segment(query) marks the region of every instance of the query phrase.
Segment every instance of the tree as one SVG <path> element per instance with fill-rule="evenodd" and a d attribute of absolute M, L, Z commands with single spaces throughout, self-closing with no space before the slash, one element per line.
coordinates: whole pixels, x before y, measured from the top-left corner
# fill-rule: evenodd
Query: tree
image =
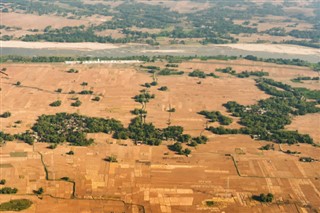
<path fill-rule="evenodd" d="M 74 155 L 74 153 L 71 149 L 70 151 L 65 154 L 69 155 Z"/>
<path fill-rule="evenodd" d="M 42 195 L 44 191 L 42 187 L 41 187 L 37 190 L 33 190 L 34 194 L 38 195 Z"/>
<path fill-rule="evenodd" d="M 6 180 L 5 179 L 1 179 L 0 181 L 0 185 L 5 185 L 6 184 Z"/>
<path fill-rule="evenodd" d="M 0 115 L 0 117 L 5 118 L 7 118 L 11 116 L 11 113 L 9 112 L 4 112 L 4 113 Z"/>
<path fill-rule="evenodd" d="M 21 86 L 21 82 L 19 81 L 17 81 L 15 85 L 17 86 Z"/>
<path fill-rule="evenodd" d="M 96 102 L 100 101 L 100 97 L 98 96 L 96 96 L 96 97 L 92 99 L 92 101 L 96 101 Z"/>

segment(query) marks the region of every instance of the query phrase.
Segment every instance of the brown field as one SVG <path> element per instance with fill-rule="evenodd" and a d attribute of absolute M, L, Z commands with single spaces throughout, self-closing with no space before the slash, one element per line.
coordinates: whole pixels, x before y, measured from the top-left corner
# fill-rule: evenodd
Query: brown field
<path fill-rule="evenodd" d="M 88 21 L 82 19 L 82 20 L 69 19 L 62 17 L 54 16 L 42 15 L 42 16 L 30 14 L 10 13 L 0 13 L 1 17 L 1 21 L 3 25 L 10 26 L 20 27 L 25 30 L 30 29 L 41 29 L 41 30 L 50 25 L 54 28 L 61 28 L 67 26 L 78 26 L 84 24 L 84 25 L 88 24 Z M 35 24 L 35 20 L 36 22 L 36 27 Z"/>
<path fill-rule="evenodd" d="M 210 5 L 207 1 L 207 3 L 203 3 L 192 1 L 183 0 L 177 1 L 169 0 L 165 1 L 157 0 L 148 1 L 144 0 L 137 0 L 137 2 L 146 4 L 157 5 L 163 5 L 169 8 L 170 8 L 170 10 L 179 12 L 180 13 L 184 13 L 195 12 L 206 9 L 211 6 Z"/>
<path fill-rule="evenodd" d="M 20 29 L 10 30 L 0 29 L 1 35 L 5 35 L 14 36 L 16 39 L 24 35 L 31 34 L 37 34 L 37 33 L 41 34 L 43 29 L 48 26 L 52 26 L 54 28 L 60 28 L 68 26 L 78 26 L 83 25 L 87 26 L 93 24 L 93 23 L 98 24 L 107 21 L 111 19 L 111 17 L 99 16 L 96 15 L 79 19 L 69 19 L 65 17 L 50 15 L 40 15 L 42 16 L 32 14 L 12 13 L 14 12 L 8 13 L 0 13 L 1 19 L 1 25 L 22 28 Z M 27 31 L 31 29 L 38 29 L 40 32 L 33 32 Z"/>
<path fill-rule="evenodd" d="M 216 72 L 221 78 L 198 79 L 189 77 L 185 74 L 181 76 L 158 76 L 158 86 L 149 90 L 157 96 L 147 104 L 148 115 L 147 122 L 152 122 L 158 127 L 166 127 L 169 117 L 167 110 L 170 106 L 176 108 L 176 112 L 171 115 L 171 125 L 181 125 L 190 135 L 197 136 L 201 133 L 209 137 L 209 143 L 192 148 L 192 155 L 188 157 L 175 154 L 166 147 L 173 141 L 165 141 L 162 145 L 155 147 L 144 145 L 136 146 L 129 140 L 115 140 L 109 135 L 98 133 L 87 136 L 95 139 L 95 144 L 88 147 L 75 147 L 63 144 L 52 150 L 47 148 L 48 144 L 39 142 L 32 146 L 16 141 L 7 143 L 0 147 L 0 179 L 7 179 L 6 185 L 20 189 L 17 195 L 0 195 L 0 203 L 11 199 L 24 198 L 32 200 L 34 204 L 26 212 L 100 212 L 133 213 L 152 212 L 157 213 L 178 212 L 305 212 L 320 211 L 320 162 L 304 163 L 299 161 L 299 156 L 308 156 L 319 159 L 319 148 L 308 145 L 275 145 L 275 151 L 264 151 L 257 149 L 269 142 L 256 141 L 245 135 L 228 135 L 220 136 L 204 131 L 206 119 L 196 113 L 202 110 L 218 110 L 227 115 L 226 109 L 221 105 L 229 101 L 236 101 L 241 104 L 253 104 L 270 96 L 257 89 L 253 78 L 242 79 Z M 10 133 L 19 133 L 31 128 L 39 115 L 61 112 L 75 112 L 89 116 L 116 118 L 127 125 L 132 117 L 130 110 L 141 107 L 131 98 L 142 90 L 141 84 L 152 81 L 152 75 L 140 70 L 139 65 L 68 65 L 60 63 L 50 64 L 8 64 L 2 65 L 7 68 L 8 78 L 1 76 L 1 87 L 0 112 L 9 111 L 13 114 L 7 119 L 0 118 L 1 130 Z M 271 78 L 287 83 L 293 78 L 299 76 L 316 76 L 315 72 L 303 67 L 285 66 L 243 60 L 227 61 L 194 61 L 180 63 L 179 68 L 187 73 L 195 69 L 199 69 L 207 73 L 212 72 L 217 68 L 232 66 L 237 72 L 262 70 L 269 72 Z M 308 133 L 319 141 L 319 115 L 309 115 L 295 118 L 288 129 L 297 129 L 303 133 Z M 275 195 L 275 201 L 271 204 L 262 204 L 253 200 L 251 196 L 270 192 Z M 92 89 L 95 95 L 71 95 L 66 93 L 72 90 L 78 92 L 84 89 Z M 84 103 L 78 108 L 70 106 L 72 96 L 77 96 Z M 107 156 L 116 155 L 119 163 L 109 163 L 103 160 Z M 40 187 L 44 188 L 44 194 L 38 198 L 31 192 Z M 48 105 L 57 99 L 62 100 L 62 106 L 54 108 Z M 280 151 L 289 149 L 302 154 L 289 155 Z M 64 176 L 75 182 L 75 189 L 73 192 L 73 183 L 59 180 Z M 78 74 L 65 73 L 71 67 L 79 70 Z M 306 83 L 302 85 L 319 90 L 319 85 Z M 165 92 L 157 91 L 159 86 L 168 86 L 169 90 Z M 103 97 L 99 103 L 90 100 L 96 95 Z M 147 65 L 165 66 L 166 62 L 155 62 Z M 240 127 L 236 118 L 230 126 L 235 128 Z M 207 206 L 205 201 L 214 201 L 214 206 Z M 20 87 L 12 85 L 18 81 L 22 81 Z M 70 150 L 74 151 L 75 155 L 65 155 Z M 59 88 L 63 90 L 61 94 L 53 92 Z M 14 125 L 16 120 L 22 120 L 22 124 Z M 88 82 L 88 86 L 79 86 L 83 82 Z M 44 166 L 48 169 L 47 181 Z"/>

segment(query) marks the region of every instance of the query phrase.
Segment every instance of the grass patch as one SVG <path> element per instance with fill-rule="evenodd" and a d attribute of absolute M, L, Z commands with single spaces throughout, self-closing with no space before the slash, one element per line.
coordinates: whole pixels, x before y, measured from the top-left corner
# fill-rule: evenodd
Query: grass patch
<path fill-rule="evenodd" d="M 10 157 L 27 157 L 27 152 L 10 152 Z"/>
<path fill-rule="evenodd" d="M 0 164 L 0 168 L 12 168 L 13 167 L 12 164 Z"/>
<path fill-rule="evenodd" d="M 0 211 L 20 211 L 24 210 L 28 208 L 33 204 L 32 201 L 25 199 L 15 199 L 17 200 L 12 200 L 8 202 L 1 203 L 0 206 Z"/>

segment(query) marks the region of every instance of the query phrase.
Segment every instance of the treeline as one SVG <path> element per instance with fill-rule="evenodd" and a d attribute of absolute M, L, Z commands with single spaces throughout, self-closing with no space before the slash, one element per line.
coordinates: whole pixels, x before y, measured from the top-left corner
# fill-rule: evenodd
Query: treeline
<path fill-rule="evenodd" d="M 26 56 L 8 55 L 1 55 L 0 60 L 3 62 L 19 62 L 28 63 L 26 62 L 35 63 L 51 63 L 55 62 L 76 61 L 82 61 L 99 60 L 97 59 L 104 60 L 139 60 L 145 62 L 154 62 L 157 60 L 165 60 L 169 63 L 180 63 L 184 61 L 187 61 L 195 59 L 199 59 L 204 61 L 213 59 L 216 60 L 235 60 L 239 57 L 235 56 L 218 55 L 216 56 L 174 56 L 170 55 L 148 56 L 137 56 L 115 57 L 104 57 L 106 56 L 101 57 L 79 56 L 74 57 L 66 56 L 36 56 L 30 57 Z"/>
<path fill-rule="evenodd" d="M 234 56 L 219 55 L 213 56 L 175 56 L 169 55 L 147 56 L 144 55 L 140 56 L 114 57 L 97 57 L 83 56 L 79 57 L 61 56 L 32 56 L 34 57 L 11 55 L 1 55 L 0 60 L 3 62 L 21 62 L 28 63 L 26 62 L 37 63 L 46 63 L 72 61 L 80 61 L 99 60 L 97 59 L 104 60 L 138 60 L 146 62 L 154 62 L 157 60 L 165 60 L 169 63 L 180 63 L 184 61 L 187 61 L 195 59 L 199 59 L 203 61 L 212 60 L 235 60 L 240 57 Z M 254 61 L 260 61 L 269 63 L 273 63 L 283 65 L 289 65 L 309 67 L 316 71 L 320 71 L 320 62 L 316 63 L 312 63 L 304 60 L 298 59 L 269 58 L 263 59 L 265 58 L 259 58 L 252 55 L 248 55 L 242 58 Z"/>
<path fill-rule="evenodd" d="M 188 76 L 193 77 L 203 78 L 210 77 L 219 78 L 219 76 L 218 76 L 213 73 L 211 73 L 207 74 L 202 71 L 198 70 L 193 70 L 195 71 L 190 72 Z"/>
<path fill-rule="evenodd" d="M 285 126 L 291 123 L 292 116 L 297 115 L 304 115 L 310 113 L 319 113 L 320 109 L 317 105 L 318 101 L 311 101 L 304 98 L 315 99 L 320 97 L 320 91 L 316 91 L 316 95 L 312 93 L 314 96 L 308 96 L 307 94 L 313 91 L 305 89 L 301 90 L 279 82 L 269 79 L 257 79 L 257 85 L 260 89 L 273 96 L 276 96 L 264 100 L 260 100 L 256 105 L 244 106 L 232 101 L 228 102 L 224 105 L 233 116 L 240 117 L 240 124 L 245 126 L 239 129 L 228 129 L 221 126 L 216 128 L 214 127 L 209 127 L 208 130 L 216 134 L 246 134 L 251 135 L 254 139 L 273 141 L 279 143 L 286 143 L 290 144 L 299 143 L 306 143 L 313 144 L 313 140 L 308 134 L 301 134 L 296 131 L 288 131 L 284 130 Z M 278 90 L 277 88 L 281 89 L 283 90 Z"/>
<path fill-rule="evenodd" d="M 236 73 L 236 71 L 231 67 L 228 67 L 224 68 L 217 68 L 216 71 L 218 72 L 225 73 L 235 76 L 239 78 L 247 78 L 251 76 L 261 77 L 266 76 L 270 75 L 269 74 L 268 72 L 260 71 L 243 71 L 240 73 Z"/>
<path fill-rule="evenodd" d="M 303 76 L 301 77 L 297 77 L 290 80 L 293 82 L 297 82 L 308 81 L 312 81 L 310 80 L 315 81 L 319 81 L 320 79 L 319 77 L 311 77 Z"/>
<path fill-rule="evenodd" d="M 209 118 L 209 122 L 218 122 L 222 125 L 228 125 L 232 123 L 232 119 L 229 117 L 223 115 L 218 111 L 208 111 L 204 110 L 199 112 L 200 115 L 204 115 L 208 120 Z"/>
<path fill-rule="evenodd" d="M 265 62 L 278 64 L 283 65 L 289 65 L 300 66 L 309 67 L 315 71 L 320 71 L 320 62 L 316 63 L 311 63 L 307 61 L 299 59 L 292 59 L 274 58 L 267 58 L 269 59 L 259 58 L 257 57 L 252 55 L 248 55 L 243 58 L 245 59 L 255 61 L 260 61 Z"/>
<path fill-rule="evenodd" d="M 303 46 L 315 48 L 320 48 L 320 44 L 319 43 L 315 43 L 310 41 L 304 40 L 300 41 L 302 40 L 286 40 L 281 43 L 288 44 Z"/>

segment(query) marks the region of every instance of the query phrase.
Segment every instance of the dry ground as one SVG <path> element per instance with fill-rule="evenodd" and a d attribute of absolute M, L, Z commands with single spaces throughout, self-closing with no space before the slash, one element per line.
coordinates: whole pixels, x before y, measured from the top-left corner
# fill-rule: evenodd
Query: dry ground
<path fill-rule="evenodd" d="M 157 96 L 147 104 L 148 115 L 147 122 L 153 122 L 158 128 L 167 126 L 169 115 L 166 111 L 170 106 L 176 108 L 176 112 L 171 114 L 171 125 L 183 125 L 187 133 L 197 136 L 202 132 L 209 137 L 209 142 L 192 149 L 192 156 L 188 157 L 178 155 L 168 150 L 167 145 L 173 142 L 164 142 L 161 146 L 153 147 L 144 145 L 136 146 L 129 140 L 116 140 L 105 134 L 89 134 L 97 142 L 89 147 L 72 147 L 64 144 L 53 150 L 47 148 L 48 144 L 40 143 L 30 146 L 24 143 L 10 142 L 0 148 L 0 178 L 8 180 L 6 186 L 18 187 L 18 195 L 9 196 L 5 195 L 0 196 L 0 202 L 19 197 L 31 199 L 35 204 L 25 212 L 53 212 L 57 210 L 68 212 L 139 212 L 142 204 L 146 212 L 294 212 L 311 211 L 309 207 L 320 210 L 320 162 L 304 163 L 299 161 L 299 156 L 308 156 L 319 159 L 319 149 L 310 145 L 276 146 L 274 151 L 262 151 L 257 149 L 269 142 L 255 141 L 245 135 L 219 136 L 203 131 L 206 121 L 203 116 L 196 114 L 201 110 L 218 110 L 228 115 L 222 104 L 232 100 L 245 104 L 252 104 L 269 96 L 257 89 L 253 79 L 239 79 L 226 74 L 216 73 L 220 79 L 209 78 L 203 79 L 191 78 L 186 75 L 180 76 L 158 76 L 158 86 L 149 90 Z M 10 111 L 12 116 L 6 119 L 1 119 L 1 130 L 10 133 L 18 133 L 29 129 L 40 114 L 53 114 L 61 111 L 78 113 L 90 116 L 117 118 L 127 125 L 132 117 L 130 110 L 141 107 L 131 98 L 142 90 L 141 84 L 152 81 L 152 76 L 141 70 L 138 65 L 68 65 L 58 64 L 5 64 L 9 78 L 1 77 L 1 112 Z M 271 78 L 288 83 L 290 79 L 299 75 L 316 77 L 316 73 L 306 68 L 290 66 L 284 66 L 243 60 L 229 61 L 194 61 L 181 63 L 178 68 L 188 73 L 197 68 L 208 73 L 220 68 L 231 66 L 238 72 L 260 70 L 268 71 Z M 288 128 L 311 134 L 318 141 L 319 123 L 315 122 L 314 115 L 297 117 Z M 252 195 L 270 192 L 275 195 L 276 204 L 261 204 L 251 199 Z M 84 89 L 92 89 L 95 95 L 76 95 L 64 94 L 72 90 L 78 92 Z M 70 106 L 72 96 L 79 97 L 83 103 L 78 109 Z M 43 187 L 45 191 L 42 200 L 32 195 L 32 190 Z M 73 191 L 72 183 L 58 180 L 62 177 L 68 177 L 75 182 L 75 199 L 70 199 Z M 102 159 L 111 155 L 116 155 L 119 163 L 108 163 Z M 63 105 L 57 108 L 49 107 L 50 102 L 60 99 Z M 280 150 L 300 151 L 299 155 L 287 155 Z M 79 74 L 65 73 L 70 68 L 79 69 Z M 164 93 L 156 89 L 161 86 L 168 86 L 169 90 Z M 100 102 L 90 101 L 96 94 L 102 97 Z M 206 201 L 214 201 L 215 205 L 211 207 L 205 205 Z M 304 85 L 319 90 L 319 85 L 307 84 Z M 47 181 L 43 164 L 49 169 Z M 230 127 L 239 127 L 235 118 Z M 57 88 L 64 90 L 62 94 L 54 93 Z M 152 65 L 165 66 L 165 62 L 158 62 Z M 12 85 L 21 80 L 22 87 Z M 75 155 L 65 155 L 70 150 L 74 151 Z M 22 120 L 22 123 L 14 127 L 17 120 Z M 83 82 L 88 82 L 88 86 L 79 86 Z M 39 153 L 43 154 L 43 163 L 41 157 Z"/>

